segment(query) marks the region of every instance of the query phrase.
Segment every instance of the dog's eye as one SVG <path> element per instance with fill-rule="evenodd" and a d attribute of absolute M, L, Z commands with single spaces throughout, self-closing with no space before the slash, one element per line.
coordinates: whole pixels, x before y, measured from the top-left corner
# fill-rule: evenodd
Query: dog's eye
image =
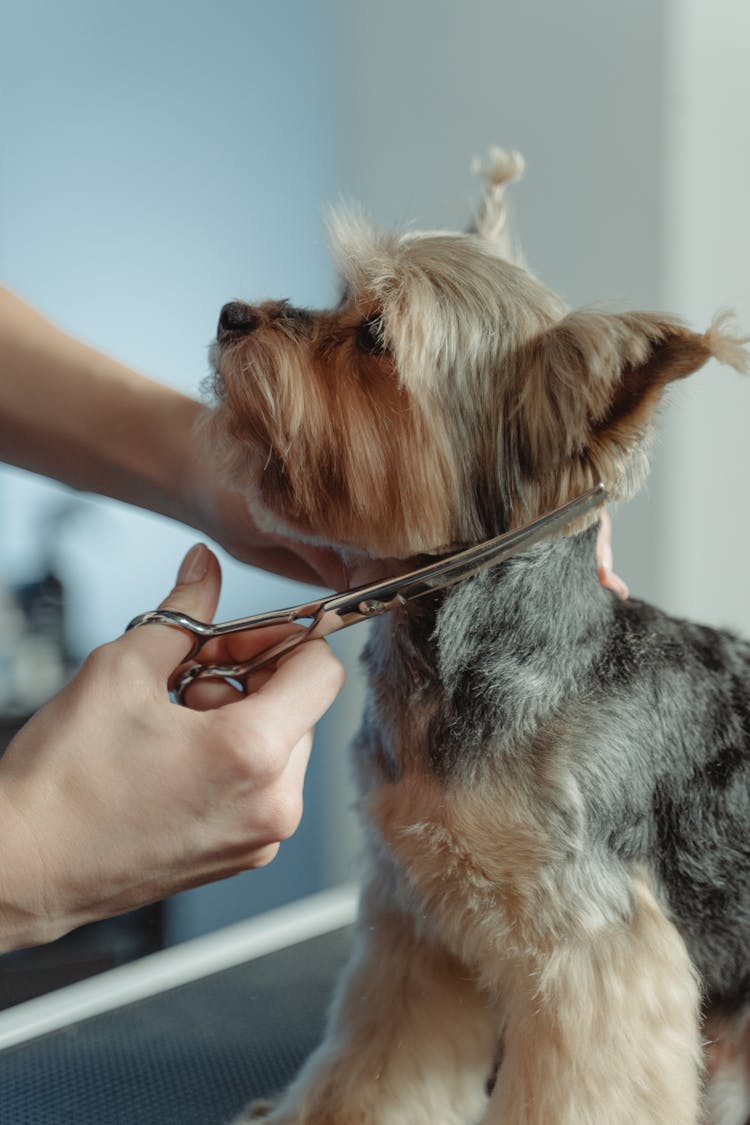
<path fill-rule="evenodd" d="M 358 326 L 356 332 L 356 341 L 358 349 L 362 352 L 369 355 L 377 355 L 385 353 L 387 349 L 384 341 L 382 316 L 378 314 L 363 321 Z"/>

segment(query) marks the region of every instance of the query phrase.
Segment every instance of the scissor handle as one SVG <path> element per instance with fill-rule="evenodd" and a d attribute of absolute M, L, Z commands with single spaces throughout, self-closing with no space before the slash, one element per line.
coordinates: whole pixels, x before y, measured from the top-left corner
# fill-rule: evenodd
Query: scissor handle
<path fill-rule="evenodd" d="M 181 703 L 188 686 L 199 678 L 234 680 L 242 686 L 248 673 L 273 662 L 285 652 L 308 639 L 325 636 L 340 629 L 390 611 L 435 591 L 447 588 L 532 546 L 547 536 L 561 532 L 574 521 L 607 501 L 608 489 L 600 482 L 576 498 L 523 527 L 474 545 L 409 573 L 349 590 L 305 604 L 215 624 L 202 622 L 178 611 L 161 609 L 144 613 L 133 619 L 127 629 L 147 624 L 163 624 L 181 629 L 192 637 L 193 647 L 183 659 L 181 666 L 193 659 L 207 640 L 262 627 L 307 620 L 309 624 L 247 661 L 232 665 L 203 665 L 196 663 L 177 677 L 173 690 Z"/>
<path fill-rule="evenodd" d="M 213 635 L 211 625 L 200 621 L 182 612 L 165 609 L 159 609 L 142 613 L 130 621 L 126 628 L 126 632 L 134 628 L 149 624 L 161 624 L 180 629 L 189 635 L 193 643 L 191 650 L 184 656 L 184 661 L 190 660 L 198 653 L 205 642 Z"/>
<path fill-rule="evenodd" d="M 311 617 L 309 624 L 247 660 L 230 665 L 203 665 L 196 662 L 171 679 L 169 686 L 177 701 L 182 704 L 188 687 L 199 678 L 234 681 L 241 685 L 249 673 L 271 663 L 283 654 L 309 638 L 312 632 L 320 623 L 323 616 L 319 602 L 273 611 L 227 622 L 217 623 L 203 622 L 180 611 L 161 609 L 140 613 L 126 626 L 126 631 L 149 624 L 164 625 L 182 630 L 192 639 L 192 646 L 182 659 L 180 667 L 193 659 L 207 641 L 223 636 L 275 625 L 292 623 L 300 616 Z"/>
<path fill-rule="evenodd" d="M 175 701 L 182 705 L 186 705 L 185 695 L 189 687 L 199 679 L 210 678 L 226 682 L 235 681 L 239 694 L 247 694 L 241 665 L 232 666 L 208 665 L 193 663 L 176 678 L 170 689 Z"/>
<path fill-rule="evenodd" d="M 138 614 L 128 625 L 125 631 L 147 624 L 164 624 L 183 629 L 198 639 L 200 646 L 208 640 L 234 633 L 253 630 L 259 628 L 292 622 L 299 618 L 313 617 L 323 603 L 320 599 L 308 603 L 221 622 L 204 622 L 180 611 L 165 609 L 159 609 Z"/>
<path fill-rule="evenodd" d="M 178 703 L 184 704 L 187 689 L 199 679 L 213 679 L 236 683 L 241 694 L 247 694 L 245 680 L 250 673 L 274 663 L 280 657 L 314 636 L 321 635 L 332 631 L 332 623 L 325 619 L 324 610 L 318 610 L 307 626 L 289 634 L 273 645 L 257 653 L 247 660 L 228 665 L 203 665 L 196 662 L 179 674 L 170 687 Z"/>

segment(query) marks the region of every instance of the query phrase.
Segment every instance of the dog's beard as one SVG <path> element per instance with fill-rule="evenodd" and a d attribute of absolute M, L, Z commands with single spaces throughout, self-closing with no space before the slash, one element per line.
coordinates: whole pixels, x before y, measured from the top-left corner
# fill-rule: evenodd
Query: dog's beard
<path fill-rule="evenodd" d="M 312 346 L 290 341 L 272 327 L 254 333 L 251 339 L 217 351 L 215 389 L 218 404 L 210 424 L 212 442 L 222 450 L 226 478 L 247 496 L 257 522 L 263 526 L 318 542 L 355 549 L 377 558 L 407 557 L 441 550 L 455 540 L 454 512 L 459 509 L 456 458 L 440 411 L 424 409 L 392 376 L 357 367 L 356 358 L 332 349 L 323 359 Z"/>

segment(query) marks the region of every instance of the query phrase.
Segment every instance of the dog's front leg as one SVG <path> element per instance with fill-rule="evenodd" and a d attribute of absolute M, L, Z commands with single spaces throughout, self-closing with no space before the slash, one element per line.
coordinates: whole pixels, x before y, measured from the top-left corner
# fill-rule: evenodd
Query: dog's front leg
<path fill-rule="evenodd" d="M 489 1010 L 464 967 L 446 952 L 417 937 L 408 917 L 379 905 L 372 891 L 363 902 L 353 958 L 334 1000 L 327 1035 L 286 1094 L 263 1119 L 274 1125 L 475 1125 L 487 1103 L 486 1088 L 496 1048 Z M 258 1113 L 240 1120 L 258 1121 Z"/>
<path fill-rule="evenodd" d="M 504 1057 L 483 1125 L 696 1125 L 700 1121 L 701 1053 L 698 980 L 681 938 L 642 879 L 631 880 L 634 908 L 632 918 L 620 926 L 608 925 L 583 942 L 566 941 L 531 959 L 518 974 L 507 1017 Z"/>

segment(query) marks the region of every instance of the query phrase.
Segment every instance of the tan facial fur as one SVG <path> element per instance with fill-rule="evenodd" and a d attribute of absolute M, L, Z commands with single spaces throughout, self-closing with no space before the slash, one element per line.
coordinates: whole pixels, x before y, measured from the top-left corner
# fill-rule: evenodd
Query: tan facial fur
<path fill-rule="evenodd" d="M 427 541 L 445 543 L 451 537 L 444 497 L 454 490 L 450 452 L 439 428 L 398 381 L 391 356 L 364 355 L 356 346 L 357 329 L 367 312 L 354 307 L 292 321 L 283 305 L 267 303 L 256 310 L 261 325 L 251 335 L 221 352 L 220 406 L 215 420 L 231 437 L 232 474 L 246 489 L 248 479 L 255 480 L 263 506 L 287 526 L 303 535 L 356 546 L 376 554 L 413 553 Z"/>

